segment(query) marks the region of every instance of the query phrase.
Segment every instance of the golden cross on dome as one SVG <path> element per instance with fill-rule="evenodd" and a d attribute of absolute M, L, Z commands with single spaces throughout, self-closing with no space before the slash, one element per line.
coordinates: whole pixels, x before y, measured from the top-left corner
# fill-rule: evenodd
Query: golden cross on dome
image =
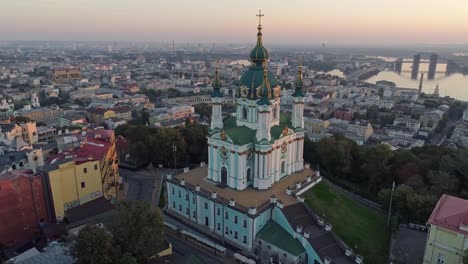
<path fill-rule="evenodd" d="M 261 10 L 259 10 L 259 14 L 255 16 L 259 17 L 259 25 L 261 25 L 261 18 L 265 15 L 261 13 Z"/>

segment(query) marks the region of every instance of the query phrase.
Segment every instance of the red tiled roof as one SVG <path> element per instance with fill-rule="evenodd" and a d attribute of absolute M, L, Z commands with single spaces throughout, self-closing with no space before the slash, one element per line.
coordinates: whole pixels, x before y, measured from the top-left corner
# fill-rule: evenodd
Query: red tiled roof
<path fill-rule="evenodd" d="M 468 231 L 460 229 L 460 226 L 467 226 L 467 230 L 468 230 L 468 201 L 460 198 L 444 194 L 440 199 L 437 204 L 432 213 L 428 221 L 429 224 L 438 226 L 443 227 L 462 234 L 468 235 Z"/>
<path fill-rule="evenodd" d="M 73 158 L 77 164 L 83 163 L 89 161 L 97 160 L 101 160 L 107 153 L 112 143 L 109 140 L 115 131 L 98 128 L 93 130 L 91 129 L 86 132 L 88 132 L 84 137 L 79 134 L 75 135 L 81 143 L 81 145 L 70 151 L 64 151 L 50 158 L 49 160 L 54 163 L 68 158 Z"/>

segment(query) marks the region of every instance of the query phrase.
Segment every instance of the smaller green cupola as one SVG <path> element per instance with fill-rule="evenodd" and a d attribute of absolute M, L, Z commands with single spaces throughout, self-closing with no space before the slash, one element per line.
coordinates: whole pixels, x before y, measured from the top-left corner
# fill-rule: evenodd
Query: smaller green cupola
<path fill-rule="evenodd" d="M 268 71 L 266 67 L 264 69 L 264 75 L 262 85 L 257 89 L 259 89 L 259 93 L 260 99 L 257 103 L 259 105 L 271 105 L 271 103 L 269 99 L 272 95 L 272 94 L 268 77 Z"/>
<path fill-rule="evenodd" d="M 303 85 L 302 74 L 302 66 L 299 66 L 299 69 L 298 74 L 294 82 L 295 91 L 294 92 L 292 95 L 294 97 L 304 97 L 303 90 L 302 91 L 304 84 Z"/>
<path fill-rule="evenodd" d="M 222 93 L 221 93 L 220 89 L 222 86 L 221 81 L 219 79 L 218 68 L 216 65 L 215 72 L 215 77 L 212 83 L 213 90 L 212 97 L 223 97 Z"/>

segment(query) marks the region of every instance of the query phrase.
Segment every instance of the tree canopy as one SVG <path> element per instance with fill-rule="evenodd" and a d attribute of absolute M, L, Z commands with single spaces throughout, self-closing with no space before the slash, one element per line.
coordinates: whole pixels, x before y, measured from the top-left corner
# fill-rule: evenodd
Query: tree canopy
<path fill-rule="evenodd" d="M 354 142 L 338 134 L 329 138 L 325 138 L 315 143 L 306 140 L 304 147 L 304 159 L 313 165 L 320 165 L 321 172 L 336 183 L 364 197 L 381 202 L 384 207 L 388 206 L 390 191 L 393 180 L 398 186 L 395 191 L 396 208 L 404 220 L 424 223 L 428 218 L 439 197 L 443 194 L 451 194 L 464 198 L 468 198 L 468 163 L 464 162 L 468 159 L 468 149 L 450 149 L 445 147 L 431 146 L 426 146 L 409 150 L 401 149 L 392 152 L 388 146 L 381 144 L 369 146 L 359 146 Z"/>
<path fill-rule="evenodd" d="M 126 264 L 146 263 L 152 257 L 156 256 L 164 247 L 163 223 L 159 211 L 152 209 L 149 204 L 141 201 L 134 201 L 130 202 L 124 202 L 118 205 L 116 215 L 113 222 L 109 227 L 104 228 L 88 225 L 81 230 L 71 250 L 72 255 L 78 264 L 105 264 L 109 263 Z"/>
<path fill-rule="evenodd" d="M 193 163 L 197 163 L 201 161 L 206 161 L 208 156 L 207 149 L 207 143 L 208 127 L 200 124 L 187 122 L 186 127 L 166 128 L 161 128 L 149 127 L 142 125 L 123 125 L 116 128 L 116 135 L 122 135 L 130 142 L 129 153 L 131 158 L 137 160 L 143 164 L 151 163 L 154 165 L 162 164 L 168 167 L 174 167 L 174 155 L 173 146 L 176 146 L 176 151 L 175 153 L 177 165 L 185 166 Z"/>

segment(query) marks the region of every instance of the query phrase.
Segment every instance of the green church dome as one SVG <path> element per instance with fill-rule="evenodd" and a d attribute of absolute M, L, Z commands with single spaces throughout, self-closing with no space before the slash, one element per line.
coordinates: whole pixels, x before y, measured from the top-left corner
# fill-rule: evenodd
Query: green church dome
<path fill-rule="evenodd" d="M 257 41 L 256 46 L 254 47 L 250 53 L 250 57 L 253 62 L 261 61 L 261 62 L 265 61 L 269 59 L 269 53 L 263 45 L 262 42 L 262 34 L 261 29 L 262 29 L 261 25 L 258 26 Z"/>
<path fill-rule="evenodd" d="M 262 85 L 264 77 L 264 67 L 257 65 L 252 65 L 242 76 L 240 80 L 239 87 L 246 86 L 249 90 L 247 96 L 250 99 L 257 99 L 256 88 Z M 271 71 L 267 70 L 267 77 L 270 88 L 278 86 L 278 81 L 274 75 Z"/>
<path fill-rule="evenodd" d="M 292 96 L 297 97 L 304 97 L 303 91 L 302 90 L 303 86 L 304 86 L 302 78 L 302 66 L 299 67 L 298 75 L 294 82 L 295 90 Z"/>
<path fill-rule="evenodd" d="M 279 84 L 274 74 L 270 71 L 266 69 L 267 63 L 268 58 L 269 60 L 269 53 L 265 48 L 262 43 L 262 27 L 260 22 L 258 26 L 257 41 L 256 45 L 250 53 L 250 59 L 252 60 L 252 64 L 246 72 L 242 76 L 239 83 L 239 88 L 241 86 L 241 91 L 237 94 L 237 97 L 244 97 L 253 100 L 259 99 L 261 97 L 259 96 L 260 90 L 257 94 L 257 88 L 263 85 L 264 79 L 264 69 L 266 72 L 266 88 L 269 89 L 267 99 L 274 99 L 272 88 L 278 86 Z M 246 91 L 242 90 L 243 85 L 248 89 Z"/>
<path fill-rule="evenodd" d="M 223 97 L 222 93 L 221 93 L 220 89 L 222 86 L 220 79 L 219 81 L 218 71 L 218 67 L 216 67 L 215 73 L 215 77 L 212 83 L 213 90 L 212 97 Z"/>

